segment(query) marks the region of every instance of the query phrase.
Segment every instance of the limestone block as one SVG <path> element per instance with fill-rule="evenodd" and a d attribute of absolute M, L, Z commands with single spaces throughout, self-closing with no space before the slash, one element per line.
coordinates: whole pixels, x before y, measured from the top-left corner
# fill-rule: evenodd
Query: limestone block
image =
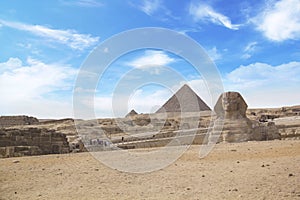
<path fill-rule="evenodd" d="M 26 116 L 0 116 L 0 128 L 3 127 L 7 127 L 21 125 L 27 125 L 38 124 L 39 122 L 37 118 Z"/>
<path fill-rule="evenodd" d="M 26 128 L 22 129 L 10 128 L 0 129 L 0 133 L 1 141 L 0 139 L 1 155 L 3 157 L 19 156 L 30 155 L 35 155 L 57 153 L 65 153 L 69 152 L 69 145 L 66 137 L 64 134 L 58 133 L 53 130 L 34 128 Z M 5 148 L 5 150 L 2 149 Z"/>

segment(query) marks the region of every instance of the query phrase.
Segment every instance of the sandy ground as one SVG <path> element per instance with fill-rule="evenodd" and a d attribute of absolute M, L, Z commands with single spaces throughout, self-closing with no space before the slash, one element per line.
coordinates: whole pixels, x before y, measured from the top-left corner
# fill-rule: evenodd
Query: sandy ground
<path fill-rule="evenodd" d="M 198 158 L 199 146 L 193 146 L 178 160 L 162 170 L 143 174 L 134 174 L 121 172 L 109 168 L 97 161 L 88 153 L 54 155 L 0 159 L 0 199 L 300 199 L 300 141 L 269 141 L 265 142 L 253 142 L 230 144 L 218 144 L 208 156 L 203 159 Z"/>

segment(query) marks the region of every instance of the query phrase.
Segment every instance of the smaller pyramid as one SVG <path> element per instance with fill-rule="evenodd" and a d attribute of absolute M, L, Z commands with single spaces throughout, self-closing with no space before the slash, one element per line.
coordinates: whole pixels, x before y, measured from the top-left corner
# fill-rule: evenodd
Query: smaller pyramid
<path fill-rule="evenodd" d="M 157 113 L 168 112 L 190 112 L 207 111 L 211 111 L 210 107 L 186 84 L 185 84 L 159 109 L 155 112 Z"/>
<path fill-rule="evenodd" d="M 129 117 L 134 116 L 139 114 L 133 109 L 124 117 Z"/>

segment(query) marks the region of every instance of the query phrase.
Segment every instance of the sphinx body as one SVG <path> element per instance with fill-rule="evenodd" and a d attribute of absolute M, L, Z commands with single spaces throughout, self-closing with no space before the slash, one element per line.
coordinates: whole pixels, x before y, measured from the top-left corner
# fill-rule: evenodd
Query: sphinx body
<path fill-rule="evenodd" d="M 246 115 L 246 111 L 248 106 L 242 96 L 237 92 L 224 92 L 219 98 L 214 108 L 217 117 L 214 123 L 214 129 L 210 131 L 209 136 L 209 142 L 241 142 L 253 140 L 257 140 L 280 139 L 280 136 L 276 127 L 274 123 L 264 124 L 255 121 L 251 121 Z"/>

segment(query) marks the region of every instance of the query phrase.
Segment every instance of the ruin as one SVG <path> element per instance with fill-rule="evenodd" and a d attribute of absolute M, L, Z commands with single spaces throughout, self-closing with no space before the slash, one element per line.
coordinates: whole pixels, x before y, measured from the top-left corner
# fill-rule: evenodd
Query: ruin
<path fill-rule="evenodd" d="M 28 156 L 33 155 L 52 154 L 69 153 L 70 149 L 69 144 L 67 140 L 66 135 L 55 131 L 56 130 L 52 130 L 37 128 L 26 128 L 22 129 L 12 128 L 5 129 L 0 129 L 0 157 Z"/>
<path fill-rule="evenodd" d="M 0 157 L 5 157 L 35 155 L 58 153 L 78 152 L 87 151 L 82 137 L 78 133 L 78 128 L 85 133 L 89 132 L 91 137 L 87 139 L 88 144 L 96 147 L 101 146 L 99 149 L 107 150 L 111 147 L 117 146 L 121 148 L 137 148 L 158 147 L 167 145 L 174 139 L 179 141 L 183 144 L 189 144 L 192 136 L 193 138 L 192 144 L 205 144 L 209 142 L 242 142 L 254 140 L 258 141 L 278 139 L 300 139 L 299 129 L 300 119 L 297 115 L 299 106 L 287 107 L 275 109 L 247 109 L 248 105 L 243 98 L 238 92 L 224 92 L 219 98 L 214 108 L 214 112 L 201 112 L 201 117 L 195 112 L 200 105 L 202 101 L 186 84 L 179 91 L 168 100 L 159 110 L 166 110 L 167 116 L 160 112 L 149 114 L 138 114 L 132 109 L 126 117 L 114 119 L 98 119 L 95 121 L 77 120 L 79 124 L 85 124 L 75 127 L 74 119 L 46 120 L 39 122 L 35 117 L 21 116 L 5 116 L 0 117 Z M 290 118 L 299 119 L 291 123 Z M 108 138 L 111 145 L 105 145 Z M 104 134 L 99 136 L 99 130 Z M 265 116 L 265 120 L 258 120 Z M 185 115 L 180 115 L 182 111 Z"/>
<path fill-rule="evenodd" d="M 39 120 L 37 118 L 33 117 L 25 116 L 26 115 L 23 115 L 19 116 L 0 116 L 0 128 L 15 126 L 24 125 L 34 125 L 39 123 Z"/>

